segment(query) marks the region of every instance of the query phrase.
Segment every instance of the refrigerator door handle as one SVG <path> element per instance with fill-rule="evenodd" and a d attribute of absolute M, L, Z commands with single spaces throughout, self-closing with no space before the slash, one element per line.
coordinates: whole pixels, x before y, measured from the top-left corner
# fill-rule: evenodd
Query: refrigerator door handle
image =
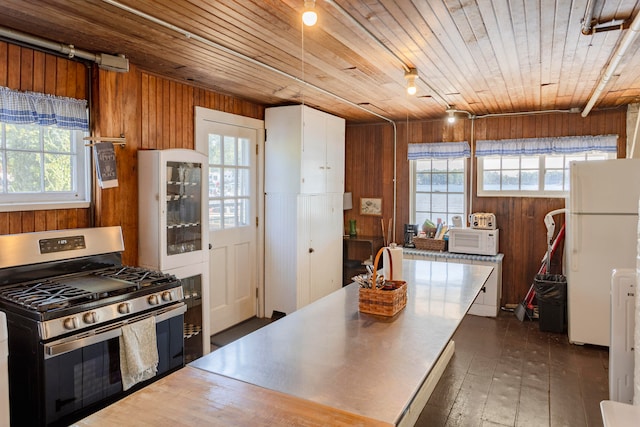
<path fill-rule="evenodd" d="M 575 162 L 570 165 L 570 198 L 569 196 L 570 213 L 575 213 L 578 206 L 582 206 L 579 200 L 581 192 L 581 188 L 579 176 L 577 172 L 577 168 Z"/>
<path fill-rule="evenodd" d="M 577 271 L 578 267 L 579 249 L 581 241 L 580 242 L 581 229 L 581 219 L 579 215 L 573 215 L 570 219 L 574 224 L 568 231 L 570 235 L 571 266 L 570 267 L 572 271 Z"/>

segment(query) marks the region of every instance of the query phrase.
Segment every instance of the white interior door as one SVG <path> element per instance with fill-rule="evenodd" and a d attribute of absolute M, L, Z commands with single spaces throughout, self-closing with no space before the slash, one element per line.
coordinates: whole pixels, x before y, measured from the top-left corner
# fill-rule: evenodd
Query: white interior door
<path fill-rule="evenodd" d="M 208 154 L 208 184 L 209 240 L 210 244 L 209 259 L 210 310 L 211 334 L 215 334 L 255 315 L 261 315 L 258 310 L 262 279 L 262 247 L 260 227 L 263 209 L 258 196 L 263 189 L 261 168 L 264 139 L 264 125 L 262 121 L 196 107 L 196 150 Z"/>

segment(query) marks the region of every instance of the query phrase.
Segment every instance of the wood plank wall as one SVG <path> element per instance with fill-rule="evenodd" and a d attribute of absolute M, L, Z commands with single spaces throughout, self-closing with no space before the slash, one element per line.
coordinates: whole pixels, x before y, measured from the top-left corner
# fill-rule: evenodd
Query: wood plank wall
<path fill-rule="evenodd" d="M 613 110 L 592 112 L 584 119 L 578 114 L 557 113 L 522 116 L 510 116 L 476 119 L 473 124 L 473 139 L 471 121 L 464 119 L 451 126 L 444 119 L 440 120 L 397 123 L 397 216 L 395 228 L 396 241 L 401 243 L 403 238 L 403 224 L 409 222 L 409 163 L 407 159 L 407 148 L 409 143 L 426 142 L 471 141 L 487 139 L 526 138 L 560 136 L 618 134 L 618 156 L 623 158 L 626 148 L 626 107 Z M 539 268 L 541 259 L 546 251 L 546 228 L 543 222 L 544 215 L 552 210 L 564 207 L 564 198 L 490 197 L 476 197 L 475 177 L 473 183 L 472 212 L 495 212 L 500 230 L 500 249 L 505 255 L 503 263 L 503 291 L 502 304 L 517 303 L 522 300 Z M 351 219 L 356 219 L 359 235 L 380 235 L 380 217 L 361 216 L 358 211 L 359 197 L 381 197 L 383 201 L 383 217 L 387 220 L 393 216 L 393 126 L 389 124 L 348 125 L 346 133 L 345 174 L 345 191 L 353 193 L 354 209 L 345 212 L 345 224 Z M 562 223 L 562 217 L 556 217 L 557 231 Z M 474 159 L 474 171 L 477 170 Z"/>
<path fill-rule="evenodd" d="M 198 106 L 264 120 L 264 107 L 244 100 L 198 88 L 192 85 L 163 78 L 139 69 L 132 65 L 129 72 L 125 74 L 95 69 L 93 81 L 94 94 L 92 114 L 95 134 L 103 136 L 126 136 L 127 142 L 126 147 L 116 149 L 119 187 L 110 189 L 95 189 L 96 213 L 96 226 L 122 225 L 125 243 L 124 263 L 137 264 L 138 206 L 137 150 L 144 149 L 194 148 L 194 107 Z"/>
<path fill-rule="evenodd" d="M 0 86 L 21 91 L 30 91 L 80 99 L 87 99 L 89 76 L 87 66 L 81 63 L 47 54 L 0 41 Z M 61 209 L 59 210 L 49 210 L 5 212 L 0 212 L 0 234 L 8 234 L 59 229 L 89 227 L 91 223 L 90 209 Z"/>
<path fill-rule="evenodd" d="M 103 70 L 66 59 L 10 44 L 0 42 L 0 85 L 15 89 L 86 99 L 91 85 L 91 132 L 93 136 L 110 137 L 124 135 L 127 141 L 124 148 L 116 147 L 119 187 L 101 190 L 94 181 L 94 209 L 78 209 L 0 213 L 0 234 L 71 228 L 118 225 L 122 226 L 125 243 L 124 264 L 137 264 L 138 206 L 137 149 L 194 148 L 194 107 L 199 106 L 264 120 L 264 107 L 244 100 L 202 89 L 190 84 L 169 80 L 139 69 L 132 63 L 128 73 L 119 73 Z"/>

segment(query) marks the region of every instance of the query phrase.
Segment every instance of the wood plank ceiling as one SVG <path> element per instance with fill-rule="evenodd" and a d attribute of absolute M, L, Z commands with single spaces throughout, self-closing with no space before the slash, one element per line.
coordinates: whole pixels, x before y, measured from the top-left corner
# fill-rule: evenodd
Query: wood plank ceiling
<path fill-rule="evenodd" d="M 149 71 L 269 106 L 302 102 L 346 118 L 349 122 L 396 121 L 444 117 L 447 107 L 479 115 L 558 109 L 583 109 L 640 8 L 639 0 L 315 0 L 319 18 L 317 26 L 303 28 L 300 18 L 304 0 L 5 0 L 0 5 L 0 26 L 94 52 L 125 55 L 134 65 Z M 640 100 L 640 40 L 632 43 L 594 107 L 607 108 Z M 417 96 L 406 95 L 405 69 L 416 68 L 419 74 Z M 581 30 L 588 5 L 593 8 L 591 28 L 597 28 L 585 36 Z"/>

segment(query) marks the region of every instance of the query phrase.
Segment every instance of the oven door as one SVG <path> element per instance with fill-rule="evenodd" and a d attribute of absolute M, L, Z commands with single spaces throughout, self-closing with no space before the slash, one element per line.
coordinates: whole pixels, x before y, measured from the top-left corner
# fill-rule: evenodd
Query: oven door
<path fill-rule="evenodd" d="M 128 393 L 123 392 L 120 369 L 119 346 L 119 338 L 122 324 L 120 322 L 87 334 L 80 334 L 50 343 L 44 344 L 44 396 L 46 419 L 46 425 L 55 422 L 72 422 L 141 387 L 135 386 Z M 167 373 L 184 366 L 183 335 L 183 313 L 187 310 L 183 302 L 159 310 L 129 319 L 129 324 L 152 316 L 156 316 L 156 329 L 159 360 L 157 376 L 142 384 L 148 383 Z"/>

